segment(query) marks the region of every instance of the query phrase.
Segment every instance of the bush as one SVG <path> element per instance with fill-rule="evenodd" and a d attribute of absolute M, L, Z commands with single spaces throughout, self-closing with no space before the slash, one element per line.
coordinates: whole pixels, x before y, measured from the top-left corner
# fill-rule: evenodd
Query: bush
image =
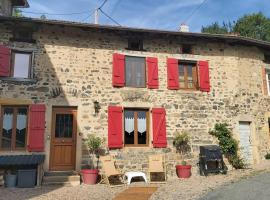
<path fill-rule="evenodd" d="M 96 169 L 98 169 L 99 160 L 99 156 L 102 149 L 101 146 L 102 148 L 103 140 L 101 138 L 94 135 L 88 135 L 86 140 L 85 142 L 89 150 L 89 153 L 92 154 L 92 161 L 94 160 L 94 156 L 93 156 L 95 153 L 97 160 Z M 91 168 L 94 168 L 94 164 L 92 164 Z M 91 154 L 90 157 L 91 159 Z"/>
<path fill-rule="evenodd" d="M 173 144 L 176 148 L 177 152 L 181 153 L 182 154 L 186 153 L 191 150 L 190 149 L 189 141 L 190 139 L 188 133 L 184 132 L 181 134 L 182 133 L 177 133 L 173 140 Z"/>
<path fill-rule="evenodd" d="M 219 123 L 215 125 L 214 129 L 209 132 L 212 135 L 218 138 L 219 142 L 219 145 L 222 151 L 226 158 L 228 158 L 229 163 L 235 168 L 237 169 L 241 169 L 245 167 L 246 165 L 244 159 L 241 158 L 238 154 L 239 147 L 237 146 L 239 145 L 237 140 L 233 138 L 231 132 L 228 128 L 228 124 L 224 123 Z"/>
<path fill-rule="evenodd" d="M 234 155 L 230 157 L 228 157 L 228 159 L 229 161 L 232 166 L 236 169 L 242 169 L 246 167 L 246 164 L 244 159 L 239 157 L 238 155 Z"/>

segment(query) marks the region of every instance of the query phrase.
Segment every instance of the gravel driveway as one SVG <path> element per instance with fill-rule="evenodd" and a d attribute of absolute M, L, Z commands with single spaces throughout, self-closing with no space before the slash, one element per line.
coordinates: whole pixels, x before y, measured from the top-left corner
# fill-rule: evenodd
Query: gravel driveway
<path fill-rule="evenodd" d="M 200 199 L 201 200 L 252 200 L 256 199 L 261 200 L 269 200 L 270 198 L 270 173 L 265 173 L 267 174 L 261 174 L 254 177 L 248 179 L 242 180 L 233 184 L 222 186 L 215 190 L 210 192 L 205 196 Z"/>

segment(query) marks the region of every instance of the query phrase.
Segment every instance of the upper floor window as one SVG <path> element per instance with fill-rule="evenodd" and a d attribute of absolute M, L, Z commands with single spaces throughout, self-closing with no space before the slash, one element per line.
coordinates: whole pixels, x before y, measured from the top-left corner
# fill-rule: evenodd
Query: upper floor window
<path fill-rule="evenodd" d="M 129 38 L 128 41 L 128 50 L 141 51 L 143 50 L 143 41 L 142 39 L 134 38 Z"/>
<path fill-rule="evenodd" d="M 270 69 L 265 69 L 266 76 L 267 86 L 267 92 L 269 96 L 270 93 Z"/>
<path fill-rule="evenodd" d="M 193 53 L 192 46 L 192 45 L 187 44 L 183 44 L 181 48 L 181 53 L 184 54 L 192 54 Z"/>
<path fill-rule="evenodd" d="M 158 74 L 158 59 L 154 57 L 137 57 L 124 55 L 122 54 L 115 53 L 113 54 L 112 71 L 112 85 L 115 87 L 122 87 L 126 86 L 128 87 L 145 88 L 146 86 L 150 89 L 158 89 L 159 85 Z"/>
<path fill-rule="evenodd" d="M 179 62 L 178 66 L 179 78 L 179 84 L 180 88 L 185 89 L 198 89 L 198 78 L 197 65 L 196 63 L 188 62 Z"/>
<path fill-rule="evenodd" d="M 32 61 L 33 53 L 29 51 L 26 51 L 12 50 L 9 48 L 4 46 L 0 46 L 0 77 L 8 77 L 22 79 L 27 79 L 32 78 Z"/>
<path fill-rule="evenodd" d="M 35 42 L 35 40 L 33 40 L 33 30 L 31 28 L 23 27 L 18 27 L 20 28 L 16 28 L 13 32 L 13 38 L 9 39 L 12 41 L 25 42 Z"/>
<path fill-rule="evenodd" d="M 16 150 L 25 149 L 26 145 L 27 125 L 28 112 L 28 108 L 24 106 L 3 106 L 2 109 L 1 113 L 0 130 L 0 149 L 9 150 Z"/>
<path fill-rule="evenodd" d="M 32 53 L 19 51 L 12 51 L 11 69 L 11 73 L 10 76 L 16 78 L 30 78 L 31 76 L 32 57 Z"/>
<path fill-rule="evenodd" d="M 146 87 L 146 69 L 145 58 L 141 57 L 139 57 L 125 56 L 125 85 L 129 87 Z"/>

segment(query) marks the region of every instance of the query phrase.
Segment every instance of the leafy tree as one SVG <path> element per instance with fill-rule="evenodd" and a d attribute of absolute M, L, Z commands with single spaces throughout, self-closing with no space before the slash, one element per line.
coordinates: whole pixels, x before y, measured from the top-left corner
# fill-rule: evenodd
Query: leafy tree
<path fill-rule="evenodd" d="M 42 14 L 40 17 L 40 19 L 45 20 L 47 19 L 46 15 Z"/>
<path fill-rule="evenodd" d="M 22 11 L 20 9 L 16 8 L 14 8 L 12 15 L 12 16 L 17 17 L 23 17 Z"/>
<path fill-rule="evenodd" d="M 270 18 L 265 17 L 261 12 L 259 13 L 257 13 L 249 15 L 244 15 L 243 17 L 239 18 L 234 27 L 234 32 L 238 32 L 241 36 L 250 37 L 255 39 L 259 39 L 267 41 L 270 41 Z"/>
<path fill-rule="evenodd" d="M 201 32 L 205 33 L 218 34 L 224 34 L 232 32 L 233 28 L 233 24 L 232 26 L 231 22 L 227 23 L 223 22 L 223 24 L 221 25 L 217 22 L 215 22 L 210 25 L 205 27 L 203 26 L 201 30 Z"/>
<path fill-rule="evenodd" d="M 264 16 L 261 12 L 242 16 L 235 22 L 231 23 L 231 22 L 227 23 L 223 22 L 222 26 L 217 22 L 213 23 L 210 25 L 203 27 L 205 26 L 202 27 L 201 32 L 205 33 L 216 34 L 220 34 L 237 33 L 242 36 L 257 39 L 268 41 L 270 42 L 270 19 L 265 16 Z"/>

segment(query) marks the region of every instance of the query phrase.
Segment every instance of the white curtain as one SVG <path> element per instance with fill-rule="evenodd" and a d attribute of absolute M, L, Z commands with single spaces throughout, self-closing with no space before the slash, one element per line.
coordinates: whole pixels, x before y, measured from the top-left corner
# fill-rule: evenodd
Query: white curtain
<path fill-rule="evenodd" d="M 17 128 L 18 130 L 22 130 L 22 129 L 26 128 L 26 115 L 24 114 L 18 114 L 17 117 Z"/>
<path fill-rule="evenodd" d="M 134 130 L 134 112 L 132 111 L 125 111 L 125 131 L 129 133 L 132 133 Z"/>
<path fill-rule="evenodd" d="M 146 131 L 146 113 L 144 112 L 138 112 L 138 132 L 142 133 Z"/>
<path fill-rule="evenodd" d="M 3 129 L 8 130 L 12 129 L 13 114 L 4 114 L 3 119 Z"/>

